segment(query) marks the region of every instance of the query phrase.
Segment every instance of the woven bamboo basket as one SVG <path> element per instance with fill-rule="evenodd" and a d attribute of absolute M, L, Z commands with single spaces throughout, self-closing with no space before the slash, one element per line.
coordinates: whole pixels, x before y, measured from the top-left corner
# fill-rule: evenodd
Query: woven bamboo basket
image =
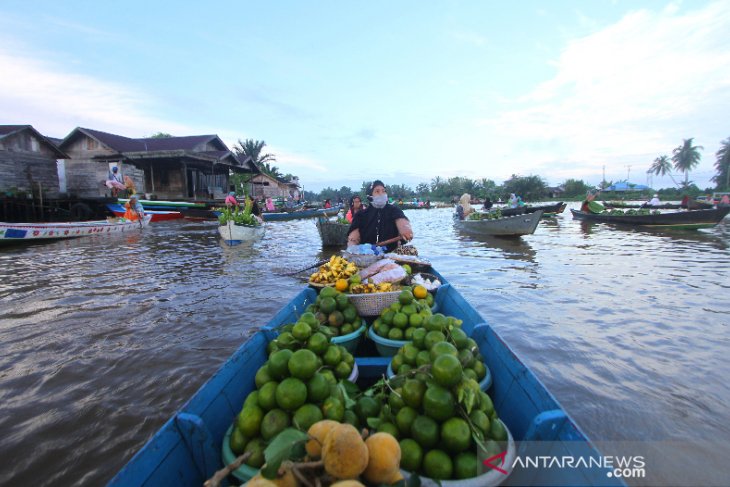
<path fill-rule="evenodd" d="M 322 219 L 319 219 L 316 223 L 316 225 L 322 241 L 322 245 L 326 247 L 343 247 L 347 244 L 347 240 L 349 225 L 341 223 L 333 222 Z"/>
<path fill-rule="evenodd" d="M 369 293 L 357 294 L 347 294 L 350 301 L 356 308 L 361 316 L 378 316 L 384 309 L 397 301 L 401 291 L 392 291 L 390 292 Z"/>

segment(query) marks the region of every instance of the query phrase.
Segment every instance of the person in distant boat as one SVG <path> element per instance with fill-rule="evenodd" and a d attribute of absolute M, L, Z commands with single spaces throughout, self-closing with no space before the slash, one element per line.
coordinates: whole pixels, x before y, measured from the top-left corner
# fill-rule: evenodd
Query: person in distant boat
<path fill-rule="evenodd" d="M 493 203 L 489 197 L 487 196 L 483 204 L 483 208 L 484 210 L 488 210 L 492 208 L 493 204 Z"/>
<path fill-rule="evenodd" d="M 266 207 L 267 211 L 271 212 L 275 211 L 275 206 L 272 198 L 271 197 L 267 197 L 265 201 L 266 201 Z"/>
<path fill-rule="evenodd" d="M 588 190 L 586 196 L 586 197 L 581 206 L 580 211 L 583 212 L 590 212 L 589 205 L 590 202 L 594 201 L 600 191 Z"/>
<path fill-rule="evenodd" d="M 649 201 L 649 205 L 652 206 L 661 206 L 662 204 L 658 196 L 658 194 L 654 194 L 652 199 Z"/>
<path fill-rule="evenodd" d="M 424 205 L 426 209 L 427 208 L 431 208 L 431 204 L 430 199 L 427 199 Z"/>
<path fill-rule="evenodd" d="M 474 210 L 470 204 L 471 196 L 466 193 L 462 195 L 456 208 L 456 213 L 460 220 L 464 220 L 468 218 L 470 214 L 474 212 Z"/>
<path fill-rule="evenodd" d="M 132 179 L 127 175 L 125 175 L 124 178 L 124 185 L 129 195 L 133 195 L 136 194 L 136 187 Z"/>
<path fill-rule="evenodd" d="M 365 209 L 362 203 L 361 199 L 359 195 L 356 195 L 351 198 L 348 212 L 346 213 L 345 217 L 349 223 L 352 223 L 355 214 Z"/>
<path fill-rule="evenodd" d="M 722 196 L 718 205 L 730 205 L 730 196 L 727 194 L 726 194 Z"/>
<path fill-rule="evenodd" d="M 330 199 L 326 199 L 324 203 L 324 209 L 328 209 L 332 207 L 332 205 Z"/>
<path fill-rule="evenodd" d="M 125 205 L 125 211 L 124 218 L 131 221 L 136 221 L 144 217 L 144 209 L 138 199 L 136 195 L 130 195 L 129 201 Z"/>
<path fill-rule="evenodd" d="M 235 191 L 230 191 L 232 192 L 229 192 L 225 199 L 225 205 L 230 208 L 237 207 L 239 204 L 237 198 L 236 200 L 236 195 Z"/>
<path fill-rule="evenodd" d="M 118 166 L 113 166 L 108 173 L 108 177 L 105 183 L 107 187 L 111 189 L 112 198 L 118 195 L 119 190 L 124 190 L 125 188 L 120 175 Z"/>
<path fill-rule="evenodd" d="M 260 223 L 263 223 L 262 212 L 257 202 L 250 195 L 246 195 L 245 200 L 245 201 L 247 205 L 250 201 L 251 202 L 252 208 L 252 213 Z"/>
<path fill-rule="evenodd" d="M 394 241 L 386 245 L 388 251 L 394 250 L 402 240 L 409 241 L 413 239 L 414 235 L 410 222 L 401 209 L 389 203 L 386 189 L 384 183 L 376 179 L 371 185 L 368 191 L 368 199 L 371 204 L 363 211 L 358 212 L 353 216 L 353 220 L 348 231 L 348 247 L 352 245 L 358 245 L 362 243 L 376 244 L 400 237 L 399 241 Z"/>
<path fill-rule="evenodd" d="M 516 208 L 519 204 L 517 196 L 516 197 L 515 193 L 510 193 L 510 196 L 508 202 L 510 208 Z"/>

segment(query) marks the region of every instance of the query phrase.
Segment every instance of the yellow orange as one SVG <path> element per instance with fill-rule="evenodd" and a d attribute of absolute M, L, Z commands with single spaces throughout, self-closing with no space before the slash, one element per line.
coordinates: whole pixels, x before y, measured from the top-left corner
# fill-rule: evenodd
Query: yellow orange
<path fill-rule="evenodd" d="M 416 285 L 413 289 L 413 294 L 415 298 L 420 299 L 426 298 L 428 294 L 428 292 L 425 287 L 420 285 Z"/>

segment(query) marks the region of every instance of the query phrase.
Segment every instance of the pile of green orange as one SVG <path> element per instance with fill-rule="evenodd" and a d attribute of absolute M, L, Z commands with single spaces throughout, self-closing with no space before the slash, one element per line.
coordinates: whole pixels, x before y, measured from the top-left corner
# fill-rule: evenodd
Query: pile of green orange
<path fill-rule="evenodd" d="M 446 350 L 450 352 L 456 349 L 456 355 L 462 367 L 464 376 L 479 382 L 486 377 L 486 367 L 483 362 L 483 358 L 475 341 L 467 336 L 465 332 L 457 326 L 449 326 L 449 318 L 439 314 L 435 314 L 430 318 L 425 327 L 416 329 L 412 335 L 412 340 L 401 347 L 391 361 L 391 370 L 397 374 L 404 374 L 414 369 L 432 364 L 434 359 L 438 355 L 440 350 Z M 434 348 L 434 346 L 444 341 L 447 345 L 439 345 Z"/>
<path fill-rule="evenodd" d="M 459 327 L 444 332 L 432 330 L 422 335 L 417 329 L 412 343 L 404 345 L 395 357 L 393 367 L 400 373 L 389 379 L 382 396 L 382 407 L 376 419 L 370 418 L 367 422 L 381 431 L 390 433 L 399 439 L 402 454 L 401 468 L 434 479 L 442 480 L 471 478 L 478 474 L 477 445 L 489 456 L 500 453 L 502 449 L 497 442 L 507 440 L 507 432 L 499 420 L 490 396 L 481 390 L 477 381 L 485 371 L 475 344 Z"/>
<path fill-rule="evenodd" d="M 323 419 L 345 420 L 345 395 L 337 380 L 349 378 L 353 370 L 354 358 L 344 347 L 331 343 L 314 314 L 306 311 L 295 324 L 285 326 L 286 330 L 268 345 L 269 358 L 255 374 L 256 389 L 247 396 L 242 409 L 235 419 L 229 445 L 232 451 L 238 455 L 248 451 L 252 453 L 246 463 L 258 469 L 264 462 L 264 450 L 268 442 L 289 426 L 305 431 L 313 424 Z"/>
<path fill-rule="evenodd" d="M 306 311 L 313 313 L 316 317 L 319 323 L 327 328 L 327 332 L 332 336 L 338 336 L 350 334 L 360 328 L 362 325 L 361 319 L 355 306 L 351 303 L 346 295 L 332 287 L 325 287 L 321 289 L 314 303 L 307 307 Z"/>
<path fill-rule="evenodd" d="M 416 329 L 424 327 L 432 315 L 433 295 L 427 292 L 423 286 L 416 286 L 412 288 L 405 286 L 398 297 L 398 301 L 383 309 L 379 317 L 373 321 L 373 329 L 378 336 L 393 340 L 411 340 L 413 333 Z"/>

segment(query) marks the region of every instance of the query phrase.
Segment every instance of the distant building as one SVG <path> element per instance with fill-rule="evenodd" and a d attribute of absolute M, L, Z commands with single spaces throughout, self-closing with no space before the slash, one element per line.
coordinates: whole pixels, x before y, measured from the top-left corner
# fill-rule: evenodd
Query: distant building
<path fill-rule="evenodd" d="M 67 188 L 70 193 L 85 197 L 105 196 L 111 193 L 104 183 L 112 166 L 118 166 L 122 177 L 127 176 L 132 180 L 138 193 L 153 195 L 158 199 L 195 199 L 222 198 L 228 190 L 230 173 L 258 173 L 258 169 L 249 158 L 242 160 L 236 157 L 217 135 L 207 135 L 161 138 L 130 138 L 86 128 L 75 128 L 59 145 L 59 149 L 69 155 L 64 164 Z"/>
<path fill-rule="evenodd" d="M 251 194 L 254 199 L 264 199 L 270 197 L 273 199 L 281 198 L 285 199 L 290 198 L 293 200 L 299 200 L 301 196 L 301 187 L 298 178 L 294 178 L 290 181 L 285 180 L 280 178 L 276 178 L 264 173 L 259 173 L 251 178 Z"/>
<path fill-rule="evenodd" d="M 54 198 L 59 196 L 60 191 L 57 161 L 69 157 L 54 144 L 52 140 L 42 135 L 30 125 L 0 125 L 0 191 L 8 193 L 15 193 L 22 192 L 38 196 Z"/>
<path fill-rule="evenodd" d="M 549 198 L 560 198 L 565 193 L 565 189 L 564 185 L 559 185 L 561 186 L 549 187 L 546 188 L 548 195 Z"/>
<path fill-rule="evenodd" d="M 607 187 L 603 189 L 603 192 L 638 192 L 650 190 L 652 189 L 647 186 L 642 184 L 627 182 L 629 181 L 621 181 Z"/>

